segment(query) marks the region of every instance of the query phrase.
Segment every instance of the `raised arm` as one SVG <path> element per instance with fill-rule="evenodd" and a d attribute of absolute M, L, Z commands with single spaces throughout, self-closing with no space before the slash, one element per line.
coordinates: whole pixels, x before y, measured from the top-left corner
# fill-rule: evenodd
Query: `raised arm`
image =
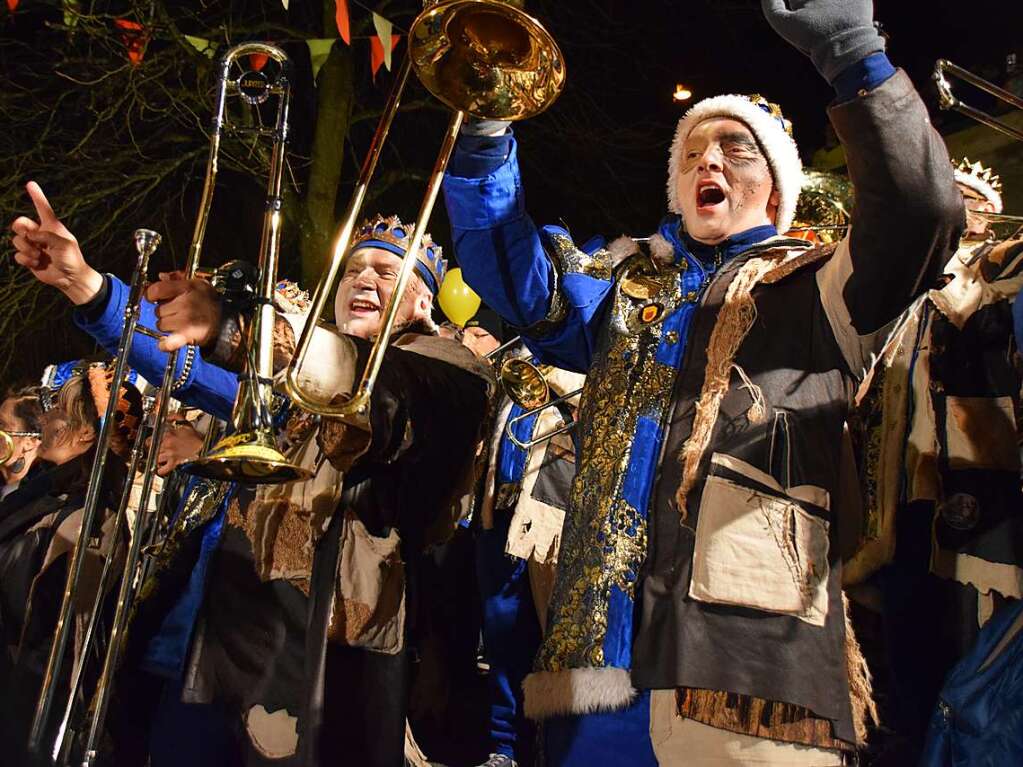
<path fill-rule="evenodd" d="M 236 374 L 215 365 L 203 358 L 196 346 L 188 346 L 177 353 L 172 395 L 178 400 L 225 420 L 230 417 L 238 386 Z M 75 324 L 90 335 L 108 352 L 115 353 L 120 336 L 129 291 L 128 286 L 112 275 L 106 275 L 104 286 L 90 302 L 76 308 L 73 317 Z M 139 333 L 134 337 L 129 358 L 129 364 L 151 383 L 158 386 L 162 380 L 169 355 L 159 349 L 157 340 L 147 335 Z M 140 323 L 145 327 L 155 330 L 157 323 L 155 304 L 143 299 L 140 311 Z"/>
<path fill-rule="evenodd" d="M 849 173 L 855 189 L 855 204 L 851 228 L 833 262 L 826 268 L 841 286 L 841 298 L 853 327 L 860 336 L 872 335 L 896 318 L 919 295 L 931 286 L 957 248 L 965 217 L 961 196 L 956 188 L 951 164 L 943 141 L 931 125 L 927 110 L 907 75 L 900 70 L 875 89 L 829 109 L 830 118 L 845 149 Z"/>
<path fill-rule="evenodd" d="M 41 188 L 33 181 L 25 187 L 38 218 L 18 217 L 11 225 L 16 261 L 30 271 L 40 282 L 58 289 L 77 307 L 74 317 L 76 324 L 91 335 L 108 352 L 115 353 L 123 325 L 128 289 L 124 283 L 112 277 L 102 275 L 86 261 L 75 237 L 56 216 Z M 192 346 L 180 354 L 176 365 L 173 397 L 221 418 L 229 417 L 237 387 L 236 376 L 203 361 Z M 154 339 L 137 333 L 128 362 L 149 381 L 157 386 L 162 380 L 168 356 L 159 350 Z M 156 328 L 155 306 L 144 300 L 140 312 L 142 324 L 150 328 Z"/>
<path fill-rule="evenodd" d="M 568 233 L 554 226 L 539 230 L 526 213 L 514 136 L 509 132 L 497 136 L 461 135 L 444 182 L 444 193 L 457 257 L 466 280 L 503 319 L 520 330 L 528 347 L 542 360 L 567 369 L 585 372 L 591 361 L 600 315 L 610 294 L 610 279 L 577 273 L 563 259 L 554 239 Z"/>
<path fill-rule="evenodd" d="M 858 376 L 886 338 L 886 329 L 919 294 L 928 289 L 955 250 L 964 222 L 963 206 L 944 143 L 930 124 L 928 113 L 907 75 L 894 69 L 884 53 L 884 41 L 875 27 L 871 0 L 761 0 L 766 18 L 780 35 L 810 58 L 822 76 L 834 86 L 839 96 L 828 113 L 846 153 L 848 170 L 855 189 L 855 206 L 850 230 L 829 262 L 817 274 L 825 311 L 853 374 Z"/>

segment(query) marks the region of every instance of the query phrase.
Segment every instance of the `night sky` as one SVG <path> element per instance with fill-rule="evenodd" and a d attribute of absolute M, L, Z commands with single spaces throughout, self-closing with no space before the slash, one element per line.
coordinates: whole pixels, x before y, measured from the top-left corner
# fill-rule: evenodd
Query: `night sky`
<path fill-rule="evenodd" d="M 809 61 L 774 33 L 763 18 L 759 0 L 640 0 L 602 0 L 598 2 L 526 3 L 541 18 L 564 49 L 568 64 L 568 86 L 562 100 L 548 114 L 518 127 L 530 210 L 543 221 L 564 218 L 582 238 L 591 234 L 648 233 L 664 210 L 667 149 L 676 121 L 686 107 L 670 100 L 676 82 L 683 82 L 695 93 L 689 105 L 701 98 L 727 92 L 758 93 L 779 104 L 792 123 L 805 163 L 825 141 L 826 109 L 834 94 Z M 938 112 L 930 77 L 936 59 L 944 57 L 978 72 L 990 69 L 989 77 L 1000 72 L 1007 53 L 1015 49 L 1022 53 L 1023 3 L 980 0 L 968 4 L 911 0 L 878 0 L 875 15 L 889 36 L 889 55 L 895 65 L 905 68 L 925 97 L 937 124 L 963 119 Z M 551 139 L 551 132 L 564 123 L 561 113 L 576 114 L 584 105 L 605 115 L 612 125 L 641 127 L 641 137 L 611 134 L 604 151 L 598 141 L 562 143 Z M 604 17 L 580 19 L 586 5 L 604 9 Z M 558 175 L 578 173 L 587 181 L 574 185 Z M 605 171 L 600 180 L 590 180 L 602 166 Z M 543 143 L 556 144 L 556 151 L 546 152 Z"/>

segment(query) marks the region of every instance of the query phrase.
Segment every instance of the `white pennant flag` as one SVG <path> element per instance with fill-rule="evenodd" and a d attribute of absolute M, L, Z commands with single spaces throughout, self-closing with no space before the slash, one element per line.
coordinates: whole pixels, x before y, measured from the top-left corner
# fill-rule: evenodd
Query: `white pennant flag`
<path fill-rule="evenodd" d="M 392 52 L 392 23 L 373 11 L 372 16 L 373 23 L 383 51 L 383 59 L 384 65 L 389 72 L 391 68 Z"/>
<path fill-rule="evenodd" d="M 283 6 L 285 10 L 289 10 L 289 0 L 281 0 Z"/>

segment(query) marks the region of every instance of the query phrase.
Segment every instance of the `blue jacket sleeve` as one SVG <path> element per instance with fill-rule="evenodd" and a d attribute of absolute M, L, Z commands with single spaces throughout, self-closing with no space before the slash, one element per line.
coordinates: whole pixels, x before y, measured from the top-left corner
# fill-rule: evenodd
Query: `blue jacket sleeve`
<path fill-rule="evenodd" d="M 206 362 L 196 349 L 178 351 L 176 363 L 174 397 L 186 404 L 225 420 L 230 417 L 238 386 L 237 375 Z M 100 314 L 88 315 L 78 309 L 72 314 L 75 324 L 90 335 L 109 353 L 116 353 L 122 330 L 129 289 L 127 285 L 115 277 L 108 275 L 108 298 Z M 129 357 L 129 364 L 151 383 L 159 387 L 167 362 L 167 354 L 158 349 L 156 339 L 136 332 Z M 151 328 L 156 328 L 155 305 L 143 299 L 140 312 L 141 325 Z M 185 372 L 186 358 L 191 360 L 190 368 Z"/>
<path fill-rule="evenodd" d="M 590 364 L 603 309 L 611 292 L 611 282 L 580 274 L 560 274 L 545 250 L 543 241 L 553 233 L 565 233 L 561 228 L 546 227 L 540 232 L 526 213 L 514 138 L 509 138 L 507 158 L 492 171 L 475 177 L 456 176 L 449 172 L 444 181 L 444 191 L 456 255 L 465 280 L 505 321 L 523 330 L 525 344 L 541 360 L 569 370 L 585 372 Z M 560 292 L 566 313 L 542 333 L 530 333 L 530 327 L 549 318 L 556 292 Z M 450 167 L 461 172 L 481 164 L 466 161 L 471 142 L 462 137 Z"/>

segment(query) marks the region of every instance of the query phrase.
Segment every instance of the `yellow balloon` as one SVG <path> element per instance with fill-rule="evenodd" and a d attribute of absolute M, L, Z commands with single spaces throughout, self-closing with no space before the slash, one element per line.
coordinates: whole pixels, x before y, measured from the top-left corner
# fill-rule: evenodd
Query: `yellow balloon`
<path fill-rule="evenodd" d="M 459 327 L 463 327 L 477 312 L 481 304 L 481 298 L 473 289 L 464 282 L 460 268 L 453 268 L 448 271 L 438 293 L 438 303 L 448 318 Z"/>

